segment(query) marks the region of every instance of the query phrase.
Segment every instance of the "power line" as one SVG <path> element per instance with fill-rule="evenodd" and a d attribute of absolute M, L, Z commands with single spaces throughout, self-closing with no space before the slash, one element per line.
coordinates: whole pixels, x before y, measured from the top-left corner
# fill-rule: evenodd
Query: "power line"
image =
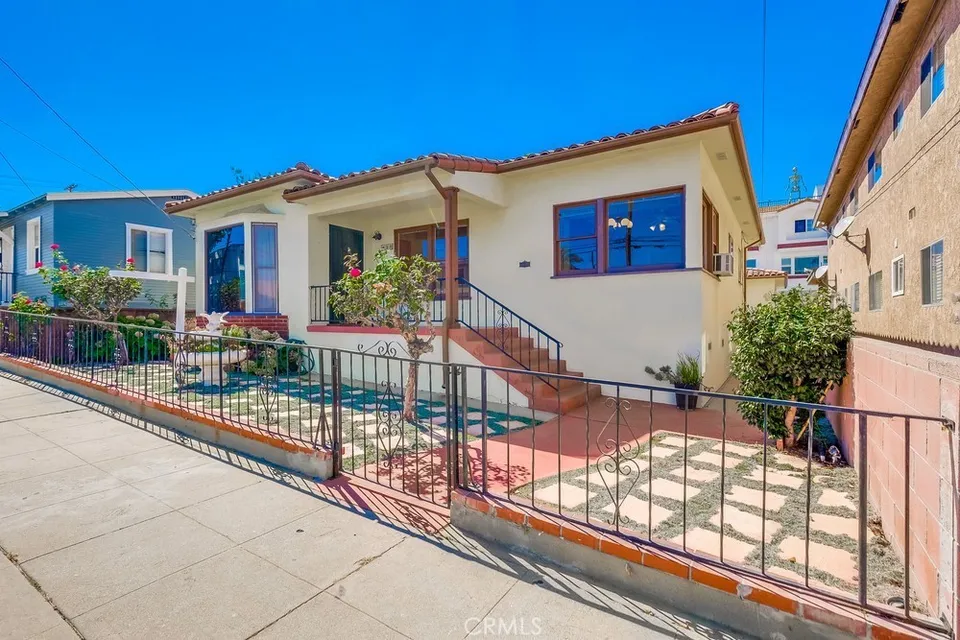
<path fill-rule="evenodd" d="M 31 195 L 35 196 L 36 194 L 33 190 L 16 169 L 12 163 L 2 151 L 0 151 L 0 155 L 13 172 L 23 185 L 27 188 Z"/>
<path fill-rule="evenodd" d="M 765 193 L 765 106 L 766 52 L 767 22 L 767 5 L 766 0 L 762 0 L 762 39 L 761 62 L 761 193 Z"/>
<path fill-rule="evenodd" d="M 108 159 L 89 141 L 75 128 L 51 105 L 1 56 L 0 57 L 0 62 L 45 106 L 70 130 L 99 157 L 115 171 L 148 201 L 161 212 L 165 214 L 167 213 L 148 197 L 145 192 L 141 189 L 113 163 Z"/>

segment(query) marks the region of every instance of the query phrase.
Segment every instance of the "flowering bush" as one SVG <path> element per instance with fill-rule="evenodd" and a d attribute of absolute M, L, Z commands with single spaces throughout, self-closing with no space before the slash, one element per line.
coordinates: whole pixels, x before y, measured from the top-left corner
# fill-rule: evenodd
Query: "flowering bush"
<path fill-rule="evenodd" d="M 107 267 L 93 268 L 78 264 L 71 266 L 58 244 L 50 245 L 54 258 L 52 267 L 36 264 L 45 283 L 49 285 L 52 293 L 68 301 L 81 317 L 103 321 L 116 321 L 121 310 L 141 293 L 142 285 L 138 279 L 111 276 Z M 128 259 L 123 269 L 127 271 L 134 271 L 135 267 L 132 259 Z"/>
<path fill-rule="evenodd" d="M 10 311 L 40 315 L 51 315 L 51 308 L 42 296 L 34 299 L 21 292 L 14 295 L 9 306 Z"/>
<path fill-rule="evenodd" d="M 417 364 L 422 355 L 433 351 L 432 341 L 436 335 L 431 316 L 435 285 L 442 271 L 441 265 L 426 260 L 421 256 L 399 258 L 380 250 L 375 257 L 375 266 L 371 269 L 361 272 L 358 255 L 348 255 L 345 260 L 346 274 L 336 285 L 330 297 L 331 308 L 348 322 L 364 326 L 385 327 L 398 330 L 407 345 L 407 351 L 411 359 L 404 397 L 404 418 L 413 421 L 417 382 Z M 427 337 L 420 336 L 419 329 L 422 324 L 429 332 Z"/>

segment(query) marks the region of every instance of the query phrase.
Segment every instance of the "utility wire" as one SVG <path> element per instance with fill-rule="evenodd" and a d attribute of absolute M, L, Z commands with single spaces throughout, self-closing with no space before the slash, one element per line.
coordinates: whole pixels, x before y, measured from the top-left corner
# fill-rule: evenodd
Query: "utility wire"
<path fill-rule="evenodd" d="M 75 128 L 51 105 L 1 56 L 0 57 L 0 62 L 45 106 L 68 128 L 98 156 L 124 179 L 146 198 L 146 194 L 128 177 L 114 164 L 108 159 L 89 141 Z"/>
<path fill-rule="evenodd" d="M 761 61 L 761 194 L 765 194 L 765 91 L 766 69 L 766 50 L 767 28 L 767 4 L 766 0 L 762 0 L 762 38 Z"/>
<path fill-rule="evenodd" d="M 23 185 L 27 188 L 31 195 L 36 196 L 36 194 L 33 190 L 16 169 L 12 163 L 4 153 L 0 150 L 0 155 L 13 172 Z"/>

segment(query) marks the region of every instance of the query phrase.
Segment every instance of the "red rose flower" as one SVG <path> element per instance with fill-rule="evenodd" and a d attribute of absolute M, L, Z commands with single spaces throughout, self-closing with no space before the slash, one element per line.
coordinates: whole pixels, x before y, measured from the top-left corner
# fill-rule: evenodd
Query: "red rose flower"
<path fill-rule="evenodd" d="M 55 251 L 58 250 L 59 250 L 60 246 L 57 244 L 55 243 L 50 245 L 50 249 Z"/>
<path fill-rule="evenodd" d="M 67 271 L 68 269 L 67 265 L 61 265 L 60 267 L 60 271 Z"/>
<path fill-rule="evenodd" d="M 41 261 L 37 261 L 34 267 L 38 269 L 43 267 L 43 263 Z"/>
<path fill-rule="evenodd" d="M 134 264 L 135 260 L 131 257 L 132 258 L 127 258 L 126 261 L 127 264 Z"/>
<path fill-rule="evenodd" d="M 355 267 L 350 270 L 349 274 L 351 278 L 356 278 L 360 277 L 362 273 L 360 269 L 359 269 Z"/>

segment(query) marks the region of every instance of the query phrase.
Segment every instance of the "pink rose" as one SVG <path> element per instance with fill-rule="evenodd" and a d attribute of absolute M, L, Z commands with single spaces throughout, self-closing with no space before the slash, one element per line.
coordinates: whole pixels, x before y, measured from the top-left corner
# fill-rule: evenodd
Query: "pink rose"
<path fill-rule="evenodd" d="M 75 273 L 79 273 L 81 270 L 81 269 L 80 265 L 74 265 L 73 270 Z"/>
<path fill-rule="evenodd" d="M 37 263 L 36 261 L 35 268 L 37 268 L 38 269 L 43 267 L 43 265 L 42 261 L 38 261 Z"/>
<path fill-rule="evenodd" d="M 126 261 L 127 264 L 134 264 L 135 260 L 131 257 L 132 258 L 127 258 Z"/>
<path fill-rule="evenodd" d="M 349 274 L 351 278 L 356 278 L 360 277 L 362 273 L 360 269 L 355 267 L 350 270 Z"/>
<path fill-rule="evenodd" d="M 60 245 L 55 243 L 50 245 L 50 249 L 55 251 L 60 249 Z"/>

